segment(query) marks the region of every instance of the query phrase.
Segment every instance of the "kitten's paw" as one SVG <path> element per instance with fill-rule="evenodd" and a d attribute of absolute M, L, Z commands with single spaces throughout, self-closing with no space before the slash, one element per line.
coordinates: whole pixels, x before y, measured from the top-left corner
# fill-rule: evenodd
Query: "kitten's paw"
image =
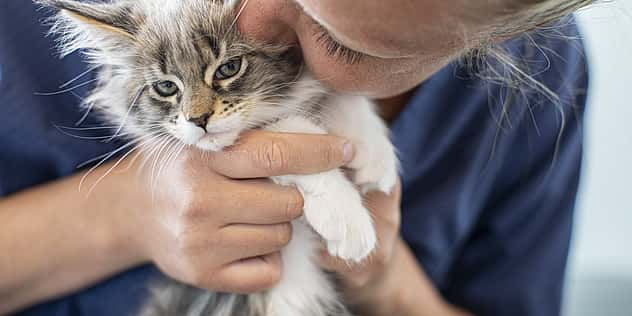
<path fill-rule="evenodd" d="M 390 193 L 396 184 L 398 176 L 398 161 L 394 150 L 390 144 L 381 151 L 368 151 L 370 150 L 361 151 L 361 155 L 357 157 L 352 166 L 355 170 L 353 177 L 354 183 L 359 186 L 363 194 L 373 190 L 378 190 L 385 193 Z"/>
<path fill-rule="evenodd" d="M 363 206 L 359 193 L 348 183 L 351 190 L 339 190 L 331 189 L 325 194 L 305 196 L 305 209 L 306 219 L 315 231 L 325 240 L 328 251 L 331 255 L 349 261 L 359 262 L 366 258 L 376 247 L 377 237 L 369 211 Z"/>

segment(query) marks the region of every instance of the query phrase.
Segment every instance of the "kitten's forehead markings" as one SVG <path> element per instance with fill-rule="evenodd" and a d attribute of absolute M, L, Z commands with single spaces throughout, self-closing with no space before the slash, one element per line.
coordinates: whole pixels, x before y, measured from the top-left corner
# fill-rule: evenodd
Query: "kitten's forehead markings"
<path fill-rule="evenodd" d="M 158 48 L 157 56 L 160 69 L 164 74 L 168 73 L 167 61 L 168 63 L 167 49 L 166 45 L 163 43 L 161 43 Z"/>
<path fill-rule="evenodd" d="M 219 44 L 219 53 L 217 57 L 208 65 L 205 71 L 204 81 L 209 87 L 213 87 L 214 76 L 216 71 L 220 66 L 223 62 L 226 57 L 227 49 L 227 44 L 222 40 Z"/>
<path fill-rule="evenodd" d="M 215 59 L 219 59 L 221 52 L 220 44 L 218 39 L 217 38 L 213 36 L 207 35 L 205 37 L 207 41 L 207 42 L 210 46 L 212 54 Z"/>

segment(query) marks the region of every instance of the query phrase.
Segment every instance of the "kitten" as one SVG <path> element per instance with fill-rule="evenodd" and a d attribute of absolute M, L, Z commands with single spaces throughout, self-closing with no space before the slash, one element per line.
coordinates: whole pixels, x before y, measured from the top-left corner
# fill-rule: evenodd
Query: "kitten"
<path fill-rule="evenodd" d="M 62 56 L 81 49 L 89 62 L 98 69 L 98 83 L 85 103 L 102 112 L 106 121 L 121 127 L 123 134 L 134 141 L 158 134 L 204 150 L 219 151 L 235 143 L 241 133 L 250 129 L 321 134 L 332 133 L 353 141 L 356 146 L 356 157 L 349 165 L 352 171 L 350 181 L 340 169 L 313 175 L 290 175 L 272 178 L 278 184 L 296 186 L 304 196 L 304 217 L 295 221 L 292 242 L 281 252 L 284 269 L 281 282 L 274 288 L 261 294 L 239 295 L 206 292 L 168 280 L 159 286 L 142 311 L 141 315 L 286 316 L 314 316 L 345 315 L 347 311 L 337 295 L 333 281 L 318 266 L 315 259 L 321 238 L 325 240 L 329 253 L 348 261 L 359 262 L 367 258 L 376 246 L 376 235 L 369 212 L 363 205 L 360 192 L 376 189 L 390 193 L 397 179 L 397 159 L 386 128 L 368 99 L 329 91 L 311 78 L 303 66 L 296 48 L 251 42 L 241 36 L 235 25 L 239 8 L 234 0 L 119 0 L 111 2 L 92 2 L 65 0 L 35 0 L 41 5 L 58 9 L 51 32 L 58 34 Z"/>

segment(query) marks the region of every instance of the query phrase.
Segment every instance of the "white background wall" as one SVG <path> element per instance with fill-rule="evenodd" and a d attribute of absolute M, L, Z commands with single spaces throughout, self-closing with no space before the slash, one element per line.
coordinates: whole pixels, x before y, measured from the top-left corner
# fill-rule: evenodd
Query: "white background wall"
<path fill-rule="evenodd" d="M 565 316 L 632 316 L 632 0 L 617 0 L 600 3 L 578 14 L 587 46 L 591 67 L 592 80 L 586 124 L 586 150 L 584 171 L 576 219 L 576 227 L 568 279 L 568 287 L 565 312 Z"/>

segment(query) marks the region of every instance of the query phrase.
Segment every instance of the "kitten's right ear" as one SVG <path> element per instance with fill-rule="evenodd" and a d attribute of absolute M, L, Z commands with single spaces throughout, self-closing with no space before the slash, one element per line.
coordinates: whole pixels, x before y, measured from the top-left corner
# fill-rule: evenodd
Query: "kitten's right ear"
<path fill-rule="evenodd" d="M 83 2 L 72 0 L 35 0 L 36 4 L 58 10 L 58 14 L 52 18 L 53 22 L 51 33 L 59 34 L 63 56 L 78 49 L 96 49 L 106 51 L 121 49 L 135 41 L 135 36 L 140 26 L 143 22 L 143 18 L 134 12 L 133 7 L 125 0 L 124 4 L 113 2 Z"/>

